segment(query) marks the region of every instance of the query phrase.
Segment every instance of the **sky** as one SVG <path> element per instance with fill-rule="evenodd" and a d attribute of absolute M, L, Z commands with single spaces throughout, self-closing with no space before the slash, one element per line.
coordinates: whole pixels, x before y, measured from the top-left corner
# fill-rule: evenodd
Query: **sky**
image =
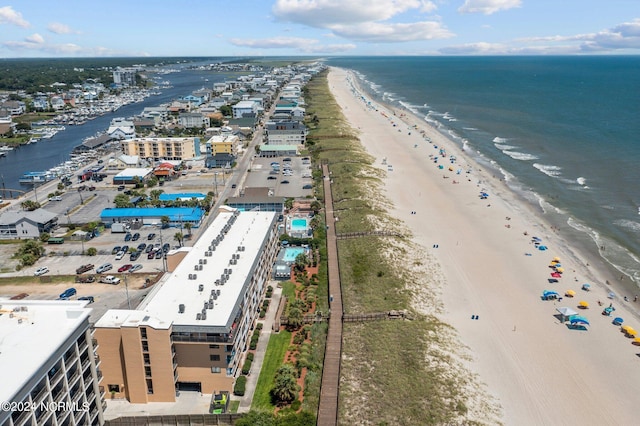
<path fill-rule="evenodd" d="M 55 57 L 284 56 L 461 55 L 590 55 L 640 54 L 640 0 L 225 0 L 112 0 L 99 2 L 88 0 L 15 0 L 0 6 L 0 58 Z"/>

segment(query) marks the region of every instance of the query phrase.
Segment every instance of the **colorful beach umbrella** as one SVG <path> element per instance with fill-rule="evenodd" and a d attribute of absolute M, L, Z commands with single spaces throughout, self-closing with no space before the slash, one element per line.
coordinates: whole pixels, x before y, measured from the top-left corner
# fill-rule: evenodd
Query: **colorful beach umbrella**
<path fill-rule="evenodd" d="M 636 337 L 633 341 L 632 344 L 636 345 L 640 345 L 640 337 Z"/>
<path fill-rule="evenodd" d="M 556 271 L 559 273 L 563 273 L 564 271 L 564 269 L 560 267 L 556 267 Z"/>
<path fill-rule="evenodd" d="M 571 297 L 575 296 L 576 292 L 575 291 L 570 289 L 565 292 L 565 296 L 570 297 Z"/>
<path fill-rule="evenodd" d="M 581 301 L 578 303 L 578 307 L 585 309 L 589 307 L 589 303 L 585 301 Z"/>
<path fill-rule="evenodd" d="M 554 256 L 553 261 L 560 262 L 560 258 L 559 257 L 555 257 Z"/>

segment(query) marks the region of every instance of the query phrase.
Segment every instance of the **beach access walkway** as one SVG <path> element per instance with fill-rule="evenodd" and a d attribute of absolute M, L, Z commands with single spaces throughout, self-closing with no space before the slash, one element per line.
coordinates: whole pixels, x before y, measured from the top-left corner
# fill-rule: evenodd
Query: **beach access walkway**
<path fill-rule="evenodd" d="M 337 239 L 331 189 L 331 183 L 329 169 L 327 164 L 322 164 L 323 176 L 323 185 L 325 204 L 326 238 L 327 244 L 328 266 L 329 306 L 330 313 L 320 394 L 320 398 L 317 419 L 317 424 L 325 426 L 338 425 L 338 411 L 339 385 L 341 365 L 343 314 L 342 295 L 338 259 Z"/>

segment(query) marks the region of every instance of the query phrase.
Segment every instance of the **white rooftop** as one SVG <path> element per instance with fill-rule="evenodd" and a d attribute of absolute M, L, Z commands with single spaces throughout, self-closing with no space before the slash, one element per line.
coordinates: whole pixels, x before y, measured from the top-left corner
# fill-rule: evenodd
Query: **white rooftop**
<path fill-rule="evenodd" d="M 38 371 L 58 348 L 80 327 L 88 326 L 88 321 L 91 309 L 85 307 L 88 301 L 26 300 L 11 300 L 4 298 L 0 298 L 0 375 L 2 382 L 0 389 L 0 401 L 15 401 L 14 397 L 19 391 Z"/>
<path fill-rule="evenodd" d="M 234 319 L 234 309 L 240 305 L 244 286 L 253 269 L 255 259 L 259 256 L 262 251 L 264 240 L 272 228 L 275 218 L 275 212 L 241 212 L 234 209 L 223 209 L 194 245 L 175 270 L 156 292 L 149 294 L 133 318 L 149 325 L 148 321 L 156 321 L 159 328 L 167 328 L 170 323 L 174 326 L 199 327 L 220 327 L 228 331 Z M 127 316 L 130 311 L 110 310 L 96 323 L 96 327 L 113 327 L 134 325 Z M 206 320 L 197 320 L 197 314 L 201 313 L 205 302 L 209 301 L 213 289 L 216 293 L 212 309 L 206 309 Z M 233 221 L 224 237 L 213 250 L 208 250 L 214 240 L 222 233 L 223 227 Z M 221 279 L 225 269 L 232 269 L 225 284 L 216 284 L 216 280 Z M 235 264 L 230 264 L 233 255 L 238 256 Z M 184 305 L 184 313 L 179 313 L 180 305 Z M 211 256 L 207 256 L 205 252 L 211 252 Z"/>
<path fill-rule="evenodd" d="M 145 177 L 150 174 L 153 170 L 152 168 L 126 168 L 117 174 L 116 177 L 135 177 L 137 176 L 142 178 Z"/>
<path fill-rule="evenodd" d="M 95 323 L 95 327 L 100 328 L 136 327 L 142 325 L 149 326 L 155 329 L 168 329 L 172 324 L 155 317 L 151 316 L 145 312 L 136 310 L 132 310 L 110 309 Z"/>

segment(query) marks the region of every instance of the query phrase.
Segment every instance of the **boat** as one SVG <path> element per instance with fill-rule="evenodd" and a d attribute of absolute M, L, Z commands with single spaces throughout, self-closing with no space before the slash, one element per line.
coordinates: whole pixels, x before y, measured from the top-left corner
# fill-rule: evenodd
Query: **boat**
<path fill-rule="evenodd" d="M 23 174 L 23 175 L 19 180 L 20 183 L 25 184 L 32 184 L 45 183 L 50 181 L 54 179 L 56 176 L 48 172 L 44 172 L 40 171 L 41 172 L 27 172 Z"/>

